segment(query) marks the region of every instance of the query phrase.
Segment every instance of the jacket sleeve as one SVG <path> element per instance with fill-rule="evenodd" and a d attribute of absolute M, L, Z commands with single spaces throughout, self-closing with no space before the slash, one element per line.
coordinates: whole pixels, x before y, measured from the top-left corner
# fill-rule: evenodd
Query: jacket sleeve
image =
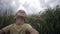
<path fill-rule="evenodd" d="M 2 31 L 6 32 L 10 31 L 10 29 L 12 26 L 12 24 L 7 26 L 1 29 L 4 30 Z"/>

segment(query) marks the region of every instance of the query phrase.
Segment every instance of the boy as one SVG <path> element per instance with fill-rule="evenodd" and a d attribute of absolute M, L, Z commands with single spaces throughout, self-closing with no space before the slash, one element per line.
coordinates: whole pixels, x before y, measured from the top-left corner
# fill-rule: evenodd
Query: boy
<path fill-rule="evenodd" d="M 4 33 L 5 31 L 5 33 L 10 32 L 10 34 L 26 34 L 26 30 L 27 32 L 28 30 L 29 34 L 39 34 L 37 30 L 36 30 L 30 25 L 26 23 L 25 22 L 26 14 L 24 10 L 19 10 L 16 14 L 15 19 L 16 23 L 10 25 L 0 30 L 0 34 Z"/>

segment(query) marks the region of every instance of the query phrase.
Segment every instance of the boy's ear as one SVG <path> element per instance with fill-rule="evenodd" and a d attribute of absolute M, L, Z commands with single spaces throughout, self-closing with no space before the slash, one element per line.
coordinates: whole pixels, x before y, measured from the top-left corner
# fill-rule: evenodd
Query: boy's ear
<path fill-rule="evenodd" d="M 15 15 L 14 20 L 16 20 L 16 16 Z"/>

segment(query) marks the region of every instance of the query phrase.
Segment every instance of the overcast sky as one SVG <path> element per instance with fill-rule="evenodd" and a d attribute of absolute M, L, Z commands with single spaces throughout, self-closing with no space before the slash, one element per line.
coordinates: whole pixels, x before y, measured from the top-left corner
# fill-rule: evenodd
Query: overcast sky
<path fill-rule="evenodd" d="M 0 0 L 0 11 L 2 9 L 6 10 L 4 9 L 8 8 L 6 9 L 11 8 L 12 8 L 14 12 L 18 12 L 16 11 L 22 9 L 26 11 L 27 14 L 39 14 L 37 13 L 45 9 L 50 6 L 51 7 L 53 7 L 59 4 L 60 4 L 60 0 Z M 5 8 L 3 8 L 3 7 L 4 7 Z"/>

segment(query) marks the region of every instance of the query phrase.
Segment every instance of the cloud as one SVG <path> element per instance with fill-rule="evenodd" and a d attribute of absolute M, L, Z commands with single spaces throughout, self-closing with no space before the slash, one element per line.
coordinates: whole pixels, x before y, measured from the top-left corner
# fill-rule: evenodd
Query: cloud
<path fill-rule="evenodd" d="M 32 14 L 36 12 L 36 13 L 39 12 L 42 8 L 41 9 L 39 0 L 35 1 L 37 0 L 21 0 L 23 1 L 19 0 L 19 4 L 23 6 L 25 9 L 27 13 L 28 14 Z M 38 9 L 39 11 L 37 11 Z M 19 8 L 20 8 L 20 7 L 19 6 Z M 34 10 L 34 11 L 33 12 L 33 10 Z"/>
<path fill-rule="evenodd" d="M 4 11 L 3 12 L 7 9 L 9 10 L 9 9 L 12 10 L 15 13 L 17 10 L 22 9 L 25 10 L 27 14 L 38 14 L 38 12 L 40 12 L 42 10 L 46 9 L 48 6 L 53 7 L 57 5 L 60 4 L 60 0 L 0 0 L 0 12 Z M 3 8 L 4 7 L 4 8 Z M 3 9 L 3 10 L 2 10 Z"/>

